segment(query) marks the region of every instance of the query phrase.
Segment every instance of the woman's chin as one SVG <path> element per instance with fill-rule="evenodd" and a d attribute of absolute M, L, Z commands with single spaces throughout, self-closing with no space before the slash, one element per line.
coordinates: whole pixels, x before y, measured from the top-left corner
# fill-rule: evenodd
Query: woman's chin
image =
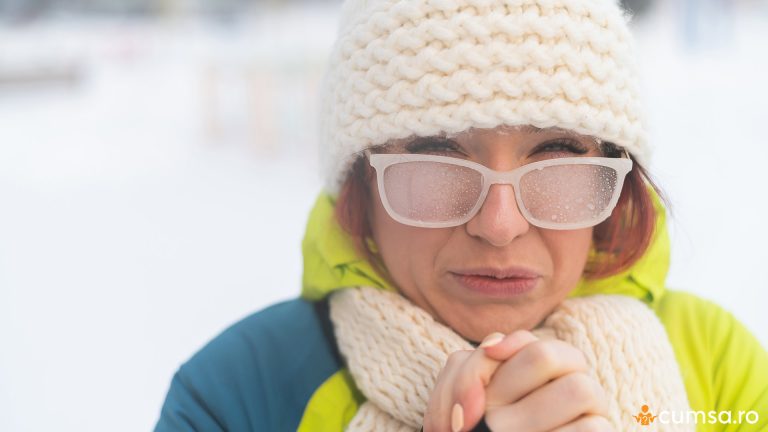
<path fill-rule="evenodd" d="M 486 336 L 494 332 L 509 334 L 519 330 L 531 330 L 537 327 L 546 315 L 537 311 L 527 311 L 523 313 L 507 305 L 494 305 L 490 308 L 462 308 L 462 310 L 452 309 L 439 314 L 448 319 L 438 321 L 454 330 L 468 340 L 476 342 L 483 340 Z"/>

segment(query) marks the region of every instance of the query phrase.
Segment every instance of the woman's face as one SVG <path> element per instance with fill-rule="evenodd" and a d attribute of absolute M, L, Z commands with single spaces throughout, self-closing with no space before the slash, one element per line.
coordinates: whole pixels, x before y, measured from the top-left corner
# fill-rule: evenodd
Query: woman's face
<path fill-rule="evenodd" d="M 574 289 L 583 272 L 591 243 L 592 229 L 558 230 L 543 229 L 530 224 L 522 215 L 517 206 L 512 185 L 492 184 L 480 211 L 464 225 L 446 228 L 423 228 L 404 225 L 392 219 L 383 207 L 375 179 L 370 182 L 372 207 L 369 211 L 374 240 L 393 281 L 403 295 L 428 312 L 437 320 L 470 340 L 479 341 L 494 330 L 508 333 L 518 329 L 530 329 L 536 326 Z M 410 153 L 443 155 L 471 160 L 499 171 L 507 171 L 532 162 L 551 158 L 602 155 L 594 140 L 559 130 L 522 127 L 474 130 L 449 138 L 394 141 L 385 147 L 387 153 Z M 484 268 L 508 269 L 514 267 L 536 275 L 518 287 L 514 284 L 503 293 L 476 288 L 472 281 L 483 285 L 485 278 L 470 277 L 471 281 L 460 275 Z M 495 281 L 489 280 L 490 286 L 495 287 Z"/>

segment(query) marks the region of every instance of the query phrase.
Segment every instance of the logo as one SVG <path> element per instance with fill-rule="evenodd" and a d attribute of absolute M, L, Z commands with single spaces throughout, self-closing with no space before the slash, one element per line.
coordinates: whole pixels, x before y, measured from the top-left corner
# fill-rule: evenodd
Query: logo
<path fill-rule="evenodd" d="M 641 407 L 641 412 L 638 413 L 638 415 L 633 415 L 638 424 L 645 425 L 643 426 L 652 424 L 657 417 L 652 414 L 649 410 L 648 404 Z"/>
<path fill-rule="evenodd" d="M 743 423 L 754 424 L 759 423 L 759 414 L 755 411 L 739 411 L 735 412 L 729 411 L 677 411 L 661 410 L 656 416 L 650 410 L 649 405 L 642 405 L 640 412 L 636 415 L 632 415 L 636 422 L 643 426 L 651 425 L 655 422 L 662 424 L 741 424 Z"/>

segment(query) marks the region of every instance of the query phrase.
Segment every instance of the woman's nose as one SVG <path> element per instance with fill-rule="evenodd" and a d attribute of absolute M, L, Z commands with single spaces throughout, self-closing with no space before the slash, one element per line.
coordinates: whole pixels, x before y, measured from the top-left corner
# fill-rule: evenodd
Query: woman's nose
<path fill-rule="evenodd" d="M 530 224 L 524 217 L 518 207 L 515 197 L 515 193 L 512 185 L 504 184 L 493 184 L 490 188 L 483 204 L 479 211 L 466 225 L 467 232 L 473 236 L 480 237 L 494 246 L 501 247 L 506 245 L 529 230 Z"/>

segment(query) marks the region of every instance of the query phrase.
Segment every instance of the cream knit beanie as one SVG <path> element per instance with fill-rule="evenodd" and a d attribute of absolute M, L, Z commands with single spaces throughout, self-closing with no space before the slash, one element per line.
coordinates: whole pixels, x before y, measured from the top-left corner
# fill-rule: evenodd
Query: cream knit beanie
<path fill-rule="evenodd" d="M 639 106 L 631 35 L 627 26 L 628 18 L 614 0 L 346 0 L 337 37 L 321 92 L 321 151 L 326 191 L 336 196 L 348 172 L 355 153 L 371 146 L 406 137 L 457 133 L 473 128 L 491 128 L 502 125 L 530 125 L 541 128 L 558 127 L 607 140 L 627 149 L 642 164 L 647 166 L 649 152 Z"/>

